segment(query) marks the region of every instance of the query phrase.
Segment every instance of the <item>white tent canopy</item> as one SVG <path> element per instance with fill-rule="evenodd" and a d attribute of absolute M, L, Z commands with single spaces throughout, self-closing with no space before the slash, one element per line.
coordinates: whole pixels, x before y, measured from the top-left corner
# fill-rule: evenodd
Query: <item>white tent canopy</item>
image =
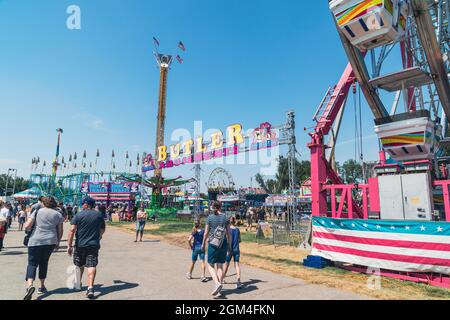
<path fill-rule="evenodd" d="M 40 195 L 41 197 L 42 193 L 41 190 L 35 187 L 32 188 L 18 193 L 17 193 L 12 196 L 15 199 L 37 199 Z"/>

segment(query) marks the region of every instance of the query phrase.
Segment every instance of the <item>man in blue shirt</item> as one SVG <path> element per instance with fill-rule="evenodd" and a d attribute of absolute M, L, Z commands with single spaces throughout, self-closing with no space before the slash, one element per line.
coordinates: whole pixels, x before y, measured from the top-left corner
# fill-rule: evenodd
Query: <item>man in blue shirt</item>
<path fill-rule="evenodd" d="M 105 231 L 105 222 L 100 212 L 94 210 L 95 204 L 95 200 L 89 197 L 85 197 L 82 202 L 82 210 L 71 220 L 71 227 L 68 234 L 68 254 L 73 257 L 74 265 L 80 269 L 80 282 L 85 268 L 86 267 L 88 271 L 88 287 L 86 295 L 90 299 L 94 298 L 94 283 L 96 275 L 96 267 L 98 263 L 98 257 L 100 246 L 100 241 Z M 76 235 L 75 246 L 73 244 L 74 237 Z"/>

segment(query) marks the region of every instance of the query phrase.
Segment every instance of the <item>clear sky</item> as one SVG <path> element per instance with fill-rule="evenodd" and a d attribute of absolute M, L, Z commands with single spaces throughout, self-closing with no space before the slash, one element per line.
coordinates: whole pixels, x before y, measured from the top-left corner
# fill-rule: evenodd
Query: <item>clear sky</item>
<path fill-rule="evenodd" d="M 239 122 L 246 128 L 253 128 L 266 121 L 276 124 L 284 122 L 286 110 L 292 109 L 296 112 L 298 145 L 303 160 L 309 159 L 307 134 L 302 128 L 312 126 L 311 118 L 328 87 L 336 83 L 346 65 L 346 59 L 326 1 L 272 0 L 174 0 L 169 2 L 148 0 L 40 0 L 2 0 L 0 4 L 0 107 L 2 118 L 2 151 L 0 155 L 0 172 L 17 167 L 21 176 L 29 176 L 32 158 L 37 156 L 50 162 L 54 154 L 57 128 L 64 128 L 61 151 L 66 158 L 75 151 L 80 155 L 87 149 L 88 157 L 93 160 L 98 147 L 101 153 L 100 165 L 109 170 L 111 149 L 116 151 L 118 169 L 124 168 L 124 151 L 129 151 L 133 161 L 139 151 L 154 151 L 159 75 L 153 56 L 153 35 L 161 41 L 161 51 L 173 53 L 179 40 L 183 41 L 187 49 L 183 56 L 185 64 L 175 64 L 169 76 L 166 131 L 168 138 L 175 129 L 184 128 L 194 131 L 194 121 L 203 121 L 203 128 L 225 129 L 230 124 Z M 337 154 L 340 161 L 354 157 L 354 118 L 350 106 L 346 113 Z M 378 145 L 373 133 L 373 120 L 369 109 L 364 107 L 365 158 L 375 160 Z M 239 186 L 248 186 L 251 178 L 261 169 L 256 165 L 227 166 Z M 81 30 L 70 30 L 66 27 L 67 7 L 73 3 L 81 8 Z M 192 176 L 191 166 L 165 172 L 166 176 Z M 204 166 L 203 179 L 207 178 L 214 166 Z"/>

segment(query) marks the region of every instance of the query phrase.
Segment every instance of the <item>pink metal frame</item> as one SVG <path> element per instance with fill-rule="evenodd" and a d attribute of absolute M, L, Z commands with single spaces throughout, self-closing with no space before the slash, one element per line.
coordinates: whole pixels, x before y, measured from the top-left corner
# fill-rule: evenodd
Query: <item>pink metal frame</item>
<path fill-rule="evenodd" d="M 312 212 L 314 216 L 327 215 L 327 191 L 328 181 L 335 185 L 343 185 L 343 182 L 337 173 L 332 168 L 325 156 L 325 149 L 324 138 L 330 131 L 340 111 L 344 106 L 346 100 L 350 89 L 355 80 L 355 77 L 351 66 L 349 63 L 340 80 L 334 89 L 333 93 L 318 122 L 314 131 L 310 134 L 312 141 L 308 145 L 311 151 L 311 179 L 312 201 Z M 349 209 L 352 213 L 351 216 L 355 215 L 362 218 L 363 214 L 361 210 L 356 204 L 351 197 L 347 198 L 352 205 L 348 205 Z"/>
<path fill-rule="evenodd" d="M 369 212 L 380 212 L 378 185 L 378 178 L 369 179 L 368 184 L 354 185 L 345 185 L 339 176 L 332 168 L 325 156 L 325 147 L 324 138 L 330 131 L 340 111 L 344 106 L 350 89 L 355 80 L 352 68 L 349 63 L 335 89 L 313 132 L 310 133 L 311 141 L 308 145 L 311 153 L 311 177 L 312 211 L 313 216 L 329 216 L 335 218 L 354 218 L 369 219 Z M 381 275 L 402 280 L 425 283 L 436 286 L 450 288 L 450 277 L 447 275 L 431 273 L 418 273 L 398 272 L 390 270 L 381 270 Z M 446 217 L 446 221 L 450 221 L 450 180 L 434 181 L 434 186 L 442 186 Z M 366 273 L 367 268 L 359 266 L 347 266 L 343 268 L 356 272 Z M 353 198 L 354 189 L 361 194 L 361 208 L 357 205 Z M 386 157 L 384 151 L 380 151 L 380 164 L 385 165 Z M 330 192 L 331 212 L 328 211 L 327 198 Z M 404 56 L 406 66 L 410 66 L 410 59 Z M 409 105 L 413 111 L 415 107 L 413 102 Z M 339 194 L 341 200 L 338 205 L 337 198 Z"/>
<path fill-rule="evenodd" d="M 331 203 L 331 217 L 336 218 L 350 218 L 348 219 L 359 218 L 368 219 L 369 206 L 368 199 L 368 192 L 369 186 L 368 184 L 352 185 L 338 184 L 340 185 L 325 185 L 323 188 L 326 190 L 330 190 L 331 196 L 330 195 Z M 354 212 L 352 202 L 353 204 L 353 197 L 352 197 L 354 189 L 360 190 L 362 198 L 362 218 Z M 337 196 L 340 195 L 341 201 L 337 205 Z M 347 206 L 347 211 L 343 210 L 345 205 Z"/>
<path fill-rule="evenodd" d="M 449 190 L 450 180 L 437 180 L 433 182 L 435 186 L 442 186 L 443 195 L 445 211 L 445 215 L 446 221 L 450 222 L 450 194 Z"/>
<path fill-rule="evenodd" d="M 450 277 L 446 275 L 434 273 L 423 273 L 401 272 L 397 272 L 395 271 L 382 269 L 380 271 L 380 275 L 383 276 L 411 282 L 422 283 L 439 287 L 446 288 L 446 289 L 450 288 Z M 368 268 L 363 266 L 350 265 L 344 265 L 340 268 L 347 270 L 357 273 L 363 273 L 368 274 Z"/>

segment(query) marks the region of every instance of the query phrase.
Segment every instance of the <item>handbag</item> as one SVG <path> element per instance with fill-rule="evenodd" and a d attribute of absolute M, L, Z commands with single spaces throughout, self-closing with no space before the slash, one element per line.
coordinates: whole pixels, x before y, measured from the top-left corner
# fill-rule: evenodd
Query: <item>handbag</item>
<path fill-rule="evenodd" d="M 33 226 L 29 232 L 25 231 L 25 236 L 23 241 L 23 245 L 27 247 L 32 234 L 37 224 L 37 215 L 40 209 L 39 208 L 36 212 Z"/>
<path fill-rule="evenodd" d="M 214 231 L 211 236 L 209 242 L 209 244 L 216 248 L 221 248 L 225 238 L 226 230 L 224 227 L 220 226 L 218 226 Z"/>

